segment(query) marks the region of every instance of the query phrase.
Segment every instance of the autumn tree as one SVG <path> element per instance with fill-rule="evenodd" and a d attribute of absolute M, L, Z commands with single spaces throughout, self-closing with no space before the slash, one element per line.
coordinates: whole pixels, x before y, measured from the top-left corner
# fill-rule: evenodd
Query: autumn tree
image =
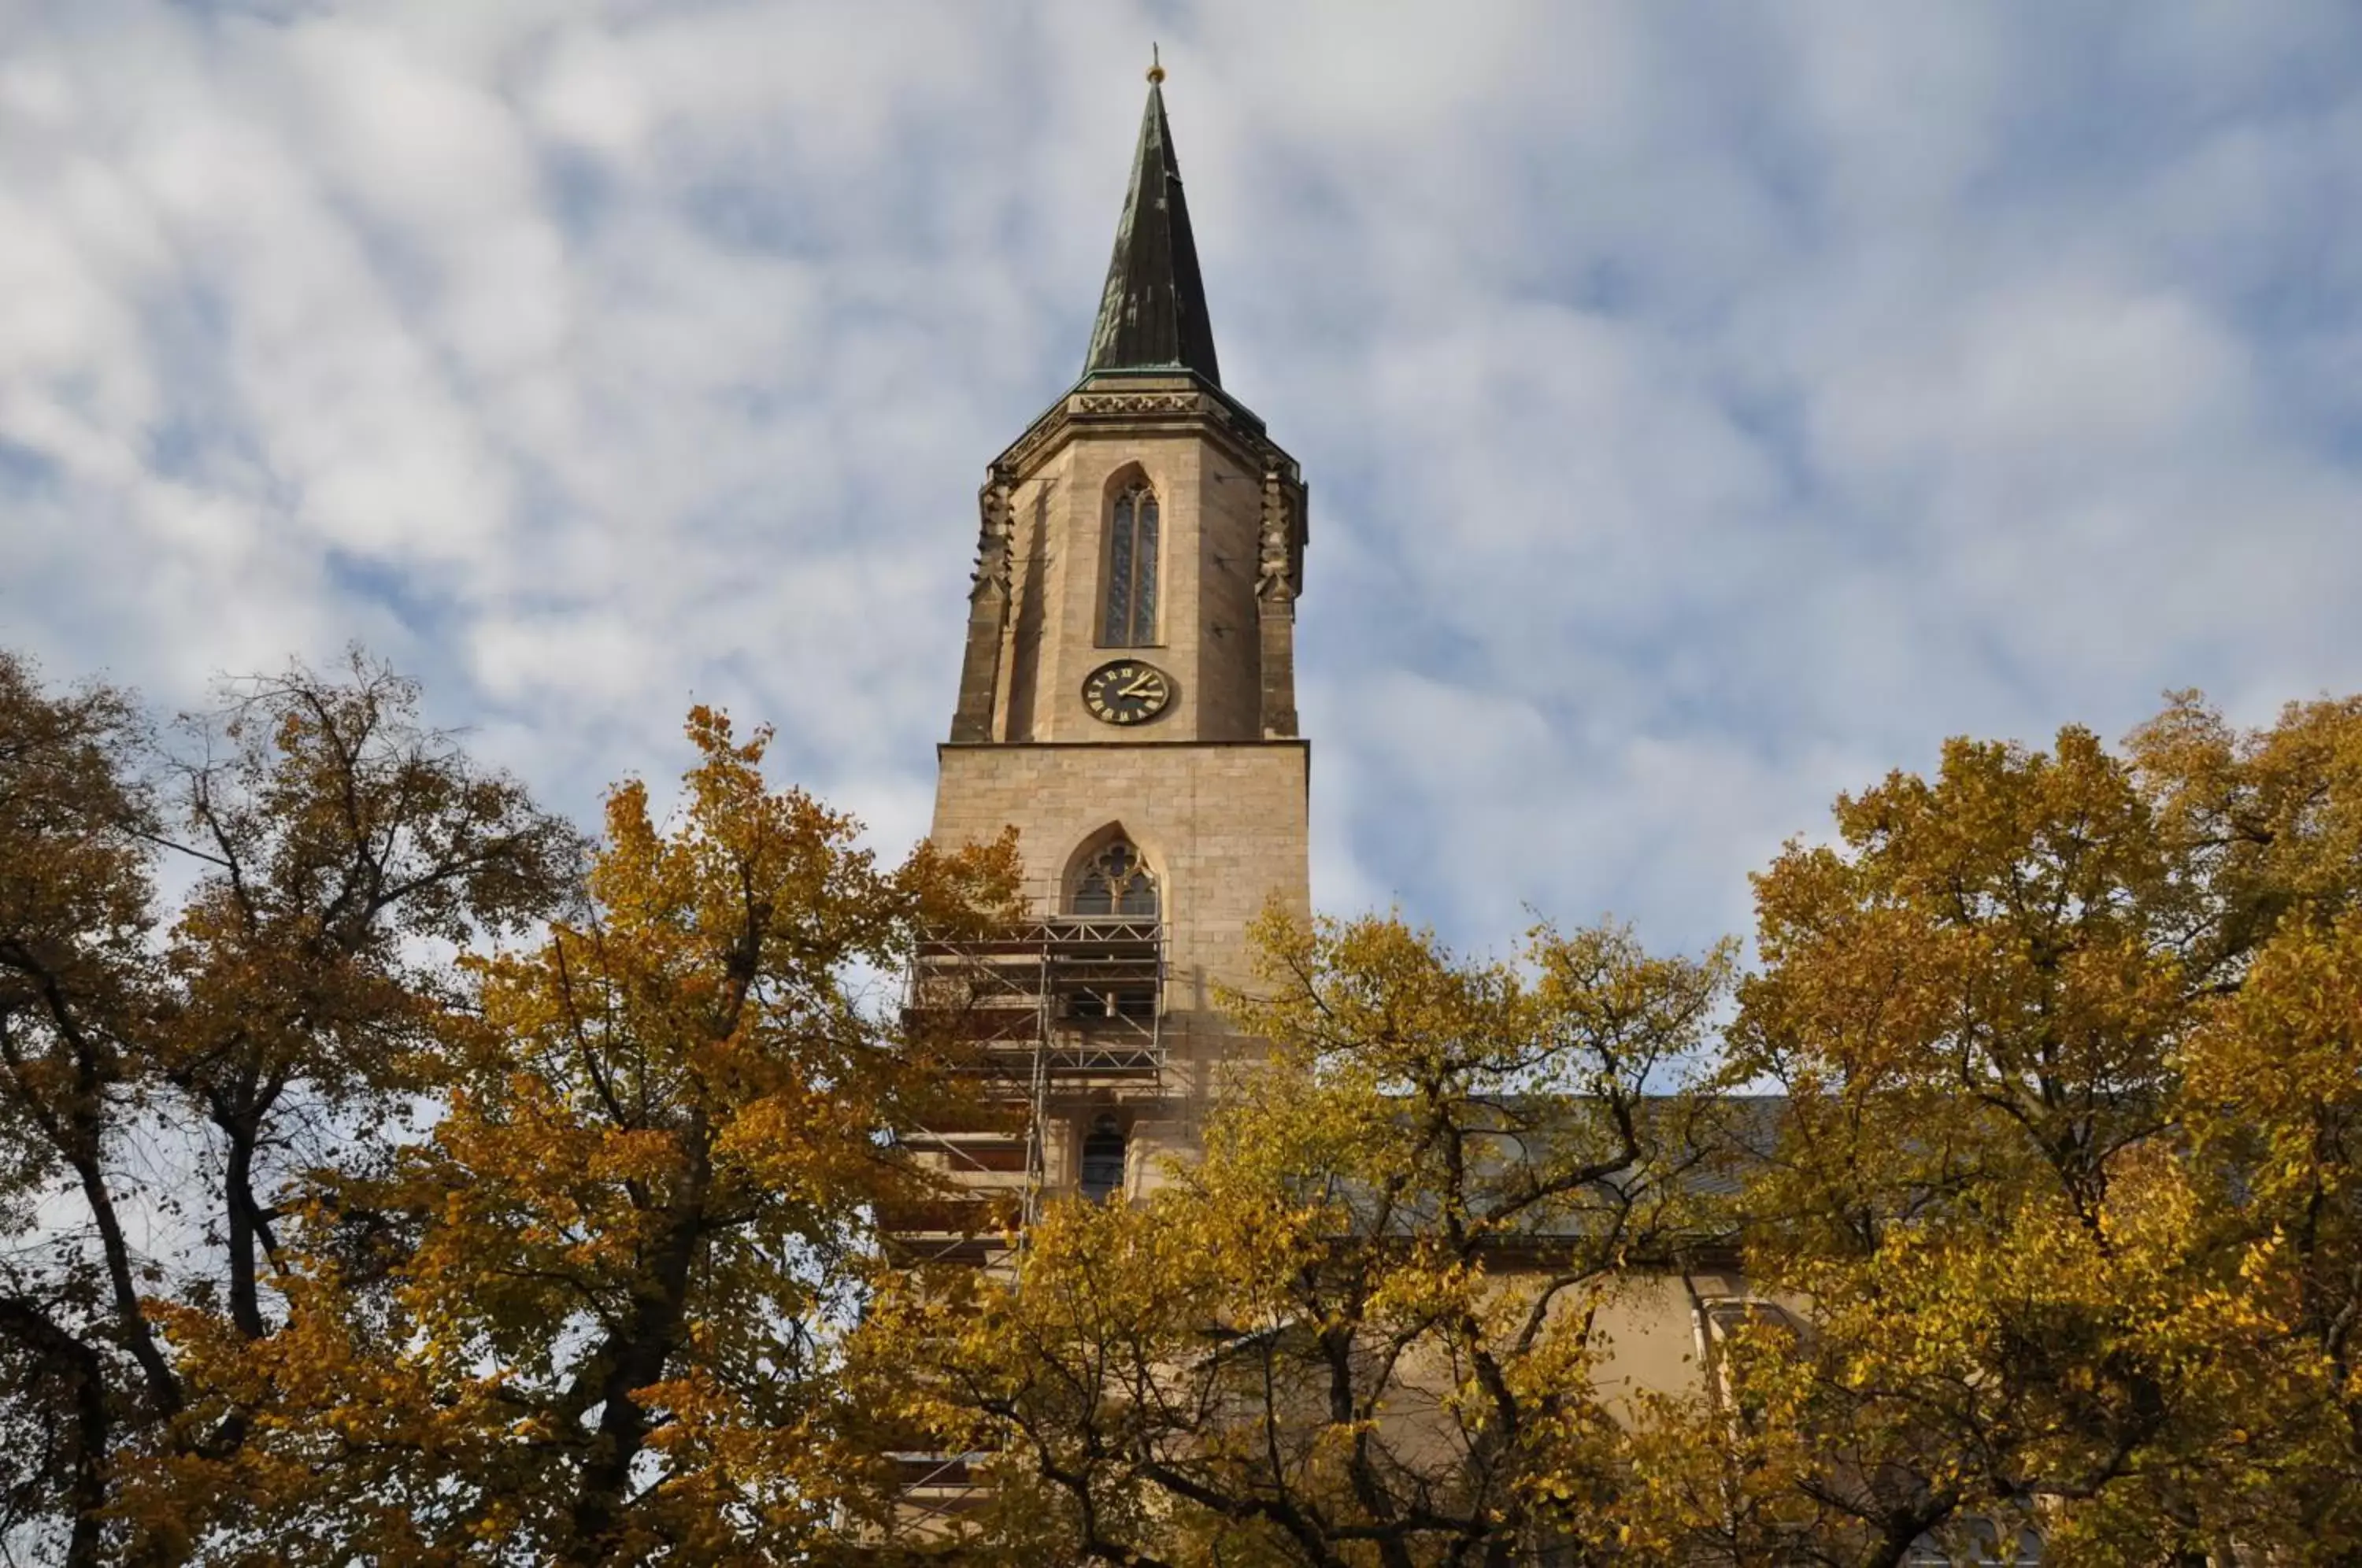
<path fill-rule="evenodd" d="M 2336 1563 L 2362 1551 L 2362 700 L 2300 704 L 2252 734 L 2184 697 L 2115 751 L 2071 728 L 2048 751 L 1958 740 L 1929 779 L 1901 773 L 1838 802 L 1832 843 L 1791 845 L 1757 880 L 1759 966 L 1651 956 L 1621 930 L 1539 931 L 1513 962 L 1465 962 L 1396 919 L 1262 927 L 1263 986 L 1228 1004 L 1252 1038 L 1208 1114 L 1204 1149 L 1130 1203 L 1054 1202 L 997 1270 L 909 1265 L 880 1248 L 878 1221 L 933 1189 L 889 1132 L 975 1113 L 957 1043 L 912 1034 L 897 979 L 920 936 L 973 933 L 1013 912 L 1014 845 L 878 862 L 850 820 L 763 778 L 767 741 L 700 709 L 679 804 L 618 787 L 595 850 L 419 718 L 417 691 L 373 664 L 229 684 L 217 709 L 158 733 L 119 690 L 45 688 L 21 660 L 0 657 L 0 1551 L 48 1560 L 250 1562 L 1043 1562 L 1380 1568 L 1552 1562 L 1883 1565 L 1992 1554 L 2036 1537 L 2049 1563 Z M 981 1456 L 981 1506 L 922 1520 L 894 1485 L 902 1449 Z M 1644 1388 L 1620 1356 L 1668 1322 L 1695 1362 Z M 1744 1264 L 1752 1309 L 1707 1314 L 1683 1281 Z"/>
<path fill-rule="evenodd" d="M 1871 1565 L 2003 1560 L 2021 1549 L 2054 1563 L 2343 1563 L 2362 1551 L 2362 701 L 2294 705 L 2269 729 L 2240 734 L 2193 697 L 2180 699 L 2116 752 L 2071 728 L 2048 751 L 1959 740 L 1931 779 L 1899 774 L 1838 803 L 1834 843 L 1792 845 L 1758 881 L 1760 964 L 1720 1039 L 1704 1026 L 1721 968 L 1651 962 L 1607 933 L 1541 937 L 1521 969 L 1458 966 L 1393 922 L 1273 932 L 1272 994 L 1239 1010 L 1273 1045 L 1213 1112 L 1205 1157 L 1142 1203 L 1054 1208 L 1003 1275 L 946 1275 L 899 1295 L 869 1324 L 868 1409 L 919 1367 L 911 1445 L 983 1456 L 989 1498 L 955 1521 L 877 1504 L 866 1526 L 915 1559 L 1132 1563 L 1637 1562 Z M 1721 1237 L 1739 1243 L 1752 1307 L 1694 1314 L 1699 1362 L 1655 1388 L 1622 1388 L 1606 1335 L 1617 1302 L 1678 1276 Z"/>
<path fill-rule="evenodd" d="M 944 856 L 924 847 L 892 869 L 855 843 L 856 824 L 799 791 L 772 791 L 760 773 L 768 734 L 736 739 L 726 718 L 699 709 L 688 727 L 699 755 L 676 814 L 659 821 L 641 783 L 614 790 L 588 877 L 588 905 L 528 946 L 470 960 L 472 1006 L 440 1020 L 441 1119 L 382 1173 L 341 1174 L 315 1183 L 287 1265 L 291 1326 L 261 1344 L 216 1331 L 191 1350 L 199 1383 L 249 1431 L 203 1482 L 242 1503 L 207 1545 L 220 1560 L 762 1563 L 795 1560 L 819 1522 L 809 1409 L 872 1261 L 875 1208 L 926 1188 L 882 1134 L 952 1090 L 940 1060 L 898 1030 L 891 981 L 920 930 L 955 931 L 1002 910 L 1014 878 L 1010 843 Z"/>
<path fill-rule="evenodd" d="M 1727 952 L 1697 961 L 1649 956 L 1622 931 L 1538 932 L 1518 963 L 1462 963 L 1396 919 L 1295 929 L 1275 916 L 1263 925 L 1268 993 L 1233 1005 L 1269 1052 L 1226 1088 L 1209 1125 L 1203 1162 L 1170 1170 L 1151 1198 L 1128 1205 L 1059 1204 L 1027 1235 L 1010 1275 L 946 1271 L 892 1297 L 867 1322 L 853 1389 L 867 1410 L 900 1404 L 917 1443 L 989 1455 L 990 1504 L 963 1521 L 916 1520 L 886 1495 L 866 1526 L 911 1556 L 988 1562 L 1365 1565 L 1604 1561 L 1636 1545 L 1618 1516 L 1626 1449 L 1616 1410 L 1592 1377 L 1606 1354 L 1602 1311 L 1720 1231 L 1700 1171 L 1705 1104 L 1682 1088 L 1730 974 Z"/>
<path fill-rule="evenodd" d="M 0 1502 L 9 1541 L 75 1564 L 176 1552 L 172 1519 L 143 1518 L 124 1489 L 143 1468 L 236 1450 L 248 1430 L 237 1410 L 197 1408 L 171 1327 L 204 1320 L 230 1340 L 259 1343 L 281 1331 L 285 1197 L 305 1168 L 367 1162 L 419 1087 L 434 1020 L 458 995 L 436 949 L 547 912 L 569 889 L 575 836 L 419 719 L 414 688 L 360 657 L 336 678 L 303 670 L 225 687 L 222 706 L 157 735 L 125 694 L 101 686 L 49 691 L 22 659 L 0 655 L 0 1194 L 11 1242 L 0 1259 Z"/>
<path fill-rule="evenodd" d="M 128 778 L 127 755 L 138 743 L 135 712 L 120 693 L 100 689 L 52 695 L 42 690 L 23 661 L 0 657 L 0 1126 L 6 1132 L 6 1218 L 13 1244 L 0 1283 L 0 1375 L 5 1375 L 5 1529 L 12 1540 L 55 1532 L 75 1563 L 98 1562 L 108 1461 L 134 1403 L 159 1416 L 176 1409 L 179 1391 L 139 1302 L 144 1286 L 108 1168 L 128 1069 L 115 1020 L 141 1015 L 152 969 L 147 938 L 154 920 L 146 845 L 152 813 Z M 39 1245 L 44 1209 L 62 1191 L 79 1198 L 88 1230 Z M 38 1250 L 21 1263 L 13 1254 L 28 1241 Z"/>
<path fill-rule="evenodd" d="M 2204 1255 L 2235 1264 L 2235 1279 L 2259 1321 L 2230 1448 L 2207 1468 L 2202 1526 L 2289 1562 L 2349 1561 L 2362 1551 L 2362 699 L 2290 706 L 2273 728 L 2242 734 L 2193 700 L 2179 702 L 2136 736 L 2136 756 L 2158 781 L 2158 812 L 2203 893 L 2200 910 L 2230 972 L 2177 1055 L 2176 1106 Z"/>
<path fill-rule="evenodd" d="M 1716 1522 L 1690 1547 L 1704 1561 L 1882 1564 L 2039 1537 L 2051 1562 L 2349 1562 L 2362 1547 L 2362 1423 L 2352 1339 L 2362 1299 L 2353 1161 L 2362 1081 L 2362 701 L 2292 706 L 2269 731 L 2243 735 L 2186 697 L 2113 754 L 2085 730 L 2063 730 L 2051 751 L 1954 741 L 1932 780 L 1899 773 L 1837 806 L 1838 843 L 1791 846 L 1757 882 L 1761 972 L 1744 983 L 1730 1068 L 1777 1083 L 1788 1099 L 1777 1135 L 1758 1146 L 1747 1198 L 1750 1272 L 1795 1310 L 1736 1335 L 1689 1430 L 1658 1455 Z"/>

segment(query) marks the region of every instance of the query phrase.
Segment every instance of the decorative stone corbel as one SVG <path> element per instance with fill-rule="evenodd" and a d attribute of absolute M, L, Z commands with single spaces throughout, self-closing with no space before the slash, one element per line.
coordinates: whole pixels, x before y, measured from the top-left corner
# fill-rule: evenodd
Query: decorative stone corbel
<path fill-rule="evenodd" d="M 980 515 L 979 543 L 971 594 L 972 601 L 996 588 L 1005 602 L 1012 581 L 1014 516 L 1008 470 L 997 464 L 989 470 L 987 482 L 979 493 Z"/>
<path fill-rule="evenodd" d="M 1014 530 L 1011 474 L 1004 466 L 994 464 L 979 494 L 980 523 L 977 563 L 972 582 L 970 619 L 964 655 L 959 700 L 950 736 L 955 743 L 977 744 L 992 742 L 1002 643 L 1010 602 L 1013 576 Z"/>
<path fill-rule="evenodd" d="M 1300 535 L 1293 508 L 1296 495 L 1281 459 L 1267 459 L 1264 469 L 1257 585 L 1260 638 L 1260 730 L 1264 738 L 1286 738 L 1297 735 L 1298 722 L 1294 701 L 1293 678 L 1294 602 L 1299 591 Z"/>
<path fill-rule="evenodd" d="M 1264 473 L 1258 576 L 1256 593 L 1259 601 L 1290 602 L 1297 596 L 1292 532 L 1285 478 L 1276 463 L 1267 463 Z"/>

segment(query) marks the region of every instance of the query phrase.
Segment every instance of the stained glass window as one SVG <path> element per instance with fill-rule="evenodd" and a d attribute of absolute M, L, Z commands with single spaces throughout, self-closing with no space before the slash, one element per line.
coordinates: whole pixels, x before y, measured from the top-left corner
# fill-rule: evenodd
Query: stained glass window
<path fill-rule="evenodd" d="M 1159 504 L 1152 490 L 1137 484 L 1117 497 L 1111 520 L 1102 646 L 1149 646 L 1156 641 Z"/>

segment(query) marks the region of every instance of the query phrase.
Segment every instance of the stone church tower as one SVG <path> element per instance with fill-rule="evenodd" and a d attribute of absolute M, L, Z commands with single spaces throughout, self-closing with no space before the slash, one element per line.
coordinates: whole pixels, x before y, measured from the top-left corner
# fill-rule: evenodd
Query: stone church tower
<path fill-rule="evenodd" d="M 927 944 L 911 979 L 914 1018 L 966 1034 L 989 1087 L 955 1123 L 901 1130 L 903 1143 L 950 1178 L 951 1197 L 899 1207 L 885 1217 L 890 1245 L 903 1257 L 997 1267 L 1043 1202 L 1142 1195 L 1165 1158 L 1196 1150 L 1225 1064 L 1255 1048 L 1220 1010 L 1218 987 L 1253 989 L 1247 927 L 1270 903 L 1308 918 L 1308 743 L 1298 735 L 1293 689 L 1294 614 L 1306 545 L 1306 491 L 1296 464 L 1222 384 L 1160 81 L 1154 71 L 1108 279 L 1080 379 L 988 465 L 957 706 L 940 758 L 933 836 L 944 845 L 988 841 L 1015 826 L 1025 867 L 1027 917 L 985 939 Z M 1638 1279 L 1599 1311 L 1602 1388 L 1694 1392 L 1712 1343 L 1765 1307 L 1734 1272 L 1669 1271 Z M 967 1453 L 903 1452 L 903 1529 L 920 1535 L 984 1498 Z"/>
<path fill-rule="evenodd" d="M 1217 986 L 1250 984 L 1246 927 L 1269 901 L 1308 916 L 1308 744 L 1298 736 L 1293 686 L 1294 612 L 1306 542 L 1306 491 L 1296 464 L 1222 383 L 1158 70 L 1153 72 L 1114 252 L 1081 377 L 988 466 L 957 707 L 940 759 L 933 836 L 946 846 L 1019 830 L 1032 921 L 1001 939 L 929 953 L 913 999 L 961 1009 L 1018 1114 L 988 1126 L 914 1134 L 970 1187 L 1036 1203 L 1063 1192 L 1138 1192 L 1165 1153 L 1188 1149 L 1222 1062 L 1242 1044 L 1216 1002 Z M 960 1225 L 944 1221 L 941 1245 L 954 1249 Z"/>

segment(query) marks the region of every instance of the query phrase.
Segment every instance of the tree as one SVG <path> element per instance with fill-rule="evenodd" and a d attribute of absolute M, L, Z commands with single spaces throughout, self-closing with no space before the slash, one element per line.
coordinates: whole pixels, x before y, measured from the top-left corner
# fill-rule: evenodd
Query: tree
<path fill-rule="evenodd" d="M 339 680 L 304 670 L 227 687 L 222 709 L 182 724 L 177 745 L 158 742 L 127 694 L 100 686 L 51 694 L 20 658 L 0 655 L 0 1124 L 11 1244 L 0 1267 L 0 1385 L 9 1536 L 76 1563 L 177 1551 L 178 1511 L 144 1515 L 133 1497 L 142 1468 L 237 1449 L 247 1430 L 238 1411 L 198 1408 L 168 1331 L 204 1320 L 240 1342 L 269 1341 L 282 1325 L 268 1283 L 283 1260 L 281 1193 L 304 1165 L 367 1159 L 414 1090 L 427 1021 L 447 1000 L 447 969 L 421 950 L 547 911 L 569 888 L 574 835 L 417 719 L 415 689 L 359 657 Z M 197 875 L 177 902 L 159 890 L 159 860 L 170 855 Z"/>
<path fill-rule="evenodd" d="M 71 1562 L 98 1562 L 108 1460 L 134 1401 L 158 1415 L 171 1414 L 180 1395 L 139 1303 L 142 1286 L 106 1165 L 127 1066 L 118 1021 L 139 1017 L 154 978 L 147 942 L 153 922 L 145 854 L 151 811 L 125 775 L 138 736 L 135 712 L 120 693 L 100 688 L 49 696 L 21 660 L 0 656 L 0 1129 L 6 1129 L 6 1222 L 15 1242 L 39 1236 L 43 1202 L 63 1187 L 81 1197 L 90 1231 L 57 1241 L 0 1272 L 0 1376 L 5 1376 L 6 1531 L 16 1540 L 47 1524 L 63 1532 Z"/>
<path fill-rule="evenodd" d="M 323 1173 L 292 1245 L 289 1328 L 268 1341 L 189 1335 L 194 1378 L 249 1430 L 203 1484 L 243 1499 L 246 1512 L 213 1541 L 215 1556 L 285 1561 L 764 1562 L 793 1560 L 819 1522 L 821 1448 L 807 1418 L 868 1268 L 874 1209 L 924 1186 L 882 1135 L 954 1091 L 942 1057 L 902 1035 L 864 981 L 895 970 L 920 931 L 954 931 L 1004 911 L 1015 873 L 1010 842 L 945 856 L 924 846 L 890 871 L 855 844 L 856 824 L 799 791 L 771 792 L 759 771 L 768 734 L 738 741 L 724 717 L 700 708 L 688 727 L 699 753 L 677 821 L 660 826 L 638 782 L 614 790 L 588 878 L 589 907 L 530 947 L 470 960 L 472 1007 L 440 1018 L 436 1073 L 449 1087 L 432 1132 L 378 1174 Z"/>
<path fill-rule="evenodd" d="M 2236 1504 L 2224 1510 L 2239 1533 L 2294 1562 L 2349 1560 L 2362 1546 L 2362 700 L 2290 705 L 2270 731 L 2238 734 L 2192 699 L 2178 702 L 2137 737 L 2137 756 L 2169 784 L 2159 810 L 2209 892 L 2207 912 L 2224 947 L 2253 955 L 2235 966 L 2237 985 L 2209 1004 L 2178 1059 L 2178 1116 L 2191 1152 L 2192 1182 L 2206 1221 L 2202 1244 L 2235 1265 L 2238 1287 L 2260 1320 L 2243 1419 L 2217 1484 Z"/>
<path fill-rule="evenodd" d="M 2362 1300 L 2352 1176 L 2362 1017 L 2354 903 L 2362 884 L 2362 701 L 2291 706 L 2271 731 L 2242 736 L 2185 696 L 2113 756 L 2084 730 L 2062 730 L 2051 753 L 1956 740 L 1933 781 L 1902 774 L 1837 805 L 1838 845 L 1792 845 L 1757 882 L 1761 972 L 1742 985 L 1731 1070 L 1776 1081 L 1788 1099 L 1777 1138 L 1760 1149 L 1747 1197 L 1749 1273 L 1798 1309 L 1738 1333 L 1682 1439 L 1659 1456 L 1719 1522 L 1692 1548 L 1719 1561 L 1893 1564 L 1928 1546 L 2038 1529 L 2054 1562 L 2165 1562 L 2206 1556 L 2342 1562 L 2362 1549 L 2362 1463 L 2351 1331 Z"/>
<path fill-rule="evenodd" d="M 1603 1561 L 1637 1546 L 1622 1515 L 1627 1444 L 1610 1397 L 1589 1381 L 1605 1351 L 1601 1310 L 1717 1231 L 1702 1173 L 1705 1102 L 1680 1087 L 1730 976 L 1727 951 L 1697 961 L 1649 957 L 1621 931 L 1536 932 L 1519 964 L 1463 964 L 1395 919 L 1296 930 L 1275 915 L 1263 923 L 1270 996 L 1234 1000 L 1241 1021 L 1268 1042 L 1268 1057 L 1241 1074 L 1213 1113 L 1202 1163 L 1172 1170 L 1153 1198 L 1131 1205 L 1061 1204 L 1030 1232 L 1008 1278 L 971 1270 L 933 1273 L 889 1296 L 866 1324 L 850 1386 L 858 1407 L 877 1409 L 905 1390 L 903 1442 L 991 1455 L 989 1507 L 963 1522 L 929 1521 L 900 1531 L 908 1553 L 1010 1562 L 1417 1564 Z M 887 1495 L 867 1518 L 881 1537 L 913 1523 Z"/>
<path fill-rule="evenodd" d="M 1513 963 L 1462 962 L 1396 919 L 1262 927 L 1264 993 L 1227 1002 L 1256 1039 L 1211 1114 L 1204 1150 L 1134 1204 L 1055 1203 L 999 1271 L 899 1264 L 878 1246 L 879 1217 L 941 1193 L 888 1134 L 981 1115 L 961 1051 L 896 1017 L 894 977 L 921 935 L 974 935 L 1016 912 L 1013 842 L 881 866 L 844 816 L 762 778 L 767 740 L 698 709 L 683 803 L 660 819 L 640 784 L 614 790 L 597 850 L 418 719 L 416 690 L 371 663 L 228 685 L 222 707 L 158 737 L 119 690 L 45 689 L 22 661 L 0 656 L 0 1551 L 69 1562 L 774 1563 L 854 1560 L 1390 1568 L 1540 1562 L 1879 1565 L 1995 1551 L 2027 1530 L 2056 1563 L 2342 1563 L 2362 1544 L 2362 700 L 2300 704 L 2252 734 L 2184 696 L 2114 753 L 2072 728 L 2047 752 L 1958 740 L 1931 780 L 1900 773 L 1838 804 L 1834 843 L 1792 845 L 1756 880 L 1760 966 L 1651 956 L 1621 930 L 1537 931 Z M 975 1512 L 920 1520 L 894 1487 L 898 1450 L 979 1455 L 990 1489 Z M 1620 1383 L 1616 1324 L 1695 1325 L 1700 1364 L 1654 1390 Z M 1681 1286 L 1744 1261 L 1755 1309 L 1716 1317 Z"/>
<path fill-rule="evenodd" d="M 2362 701 L 2293 705 L 2268 730 L 2238 734 L 2193 696 L 2179 698 L 2117 753 L 2072 728 L 2047 752 L 1958 740 L 1932 779 L 1900 774 L 1838 803 L 1834 844 L 1790 846 L 1757 881 L 1760 964 L 1716 1050 L 1704 1024 L 1723 970 L 1648 960 L 1612 933 L 1540 937 L 1524 970 L 1461 966 L 1391 922 L 1267 933 L 1275 994 L 1239 1010 L 1273 1046 L 1214 1114 L 1206 1157 L 1142 1204 L 1054 1209 L 1002 1277 L 944 1275 L 893 1295 L 868 1325 L 852 1386 L 881 1404 L 889 1378 L 924 1368 L 901 1444 L 984 1456 L 993 1492 L 979 1512 L 905 1530 L 904 1552 L 960 1561 L 1393 1564 L 1546 1560 L 1858 1565 L 1985 1561 L 2036 1541 L 2052 1563 L 2345 1562 L 2362 1548 Z M 1617 1395 L 1601 1331 L 1619 1297 L 1676 1275 L 1729 1234 L 1739 1240 L 1754 1306 L 1697 1320 L 1705 1355 L 1693 1378 Z M 1734 1091 L 1776 1085 L 1776 1115 Z M 868 1528 L 914 1522 L 880 1501 Z"/>

